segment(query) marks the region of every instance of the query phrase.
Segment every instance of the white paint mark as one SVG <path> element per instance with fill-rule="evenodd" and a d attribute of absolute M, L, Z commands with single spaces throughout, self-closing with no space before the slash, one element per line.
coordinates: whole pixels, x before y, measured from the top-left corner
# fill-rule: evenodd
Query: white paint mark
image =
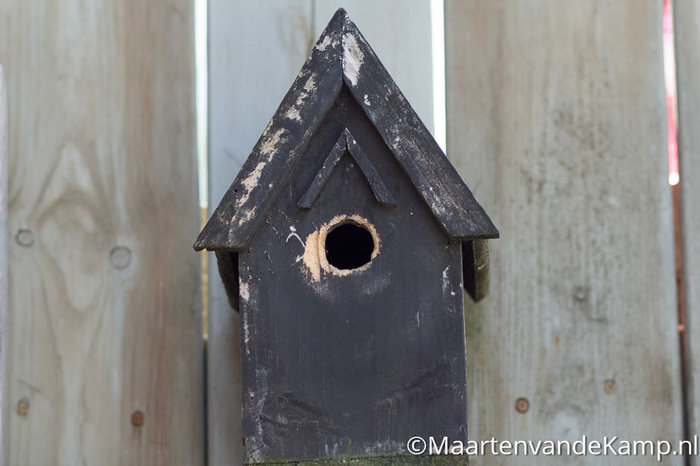
<path fill-rule="evenodd" d="M 350 34 L 345 34 L 343 37 L 343 48 L 344 52 L 343 57 L 343 70 L 344 74 L 350 81 L 353 86 L 357 85 L 358 80 L 360 73 L 360 69 L 363 63 L 364 55 L 361 51 L 354 35 Z"/>
<path fill-rule="evenodd" d="M 416 319 L 417 327 L 420 327 L 420 315 L 419 311 L 416 311 L 415 317 Z"/>
<path fill-rule="evenodd" d="M 295 237 L 298 239 L 302 246 L 302 248 L 306 246 L 304 242 L 296 232 L 296 228 L 294 226 L 290 226 L 290 233 L 287 237 L 285 242 L 288 242 L 290 238 Z M 297 259 L 297 263 L 299 260 L 301 259 Z"/>
<path fill-rule="evenodd" d="M 248 313 L 244 313 L 242 316 L 242 320 L 243 336 L 245 350 L 247 355 L 250 355 L 250 348 L 248 344 L 250 338 L 250 334 Z M 241 282 L 239 286 L 241 295 L 244 288 L 244 283 Z M 245 284 L 246 294 L 248 289 L 247 284 Z"/>
<path fill-rule="evenodd" d="M 450 268 L 449 264 L 444 271 L 442 273 L 442 285 L 443 291 L 445 291 L 446 292 L 449 287 L 449 283 L 448 272 Z"/>
<path fill-rule="evenodd" d="M 371 105 L 368 99 L 368 95 L 366 93 L 364 96 L 364 104 L 367 106 L 371 106 Z"/>
<path fill-rule="evenodd" d="M 240 292 L 239 292 L 241 297 L 244 301 L 248 301 L 250 297 L 249 285 L 245 282 L 241 282 L 240 285 Z"/>

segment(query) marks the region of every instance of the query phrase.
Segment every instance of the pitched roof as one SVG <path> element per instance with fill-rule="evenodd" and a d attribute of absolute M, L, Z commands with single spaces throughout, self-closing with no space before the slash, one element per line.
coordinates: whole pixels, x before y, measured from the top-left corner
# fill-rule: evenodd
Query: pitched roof
<path fill-rule="evenodd" d="M 498 231 L 403 95 L 362 35 L 343 9 L 339 9 L 323 32 L 290 89 L 235 179 L 194 244 L 195 250 L 241 250 L 246 244 L 303 153 L 311 138 L 345 85 L 398 161 L 447 234 L 454 239 L 465 240 L 497 238 Z"/>

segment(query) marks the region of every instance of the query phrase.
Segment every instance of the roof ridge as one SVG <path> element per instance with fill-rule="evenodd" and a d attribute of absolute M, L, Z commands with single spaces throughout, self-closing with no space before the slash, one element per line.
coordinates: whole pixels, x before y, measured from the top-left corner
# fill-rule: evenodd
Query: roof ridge
<path fill-rule="evenodd" d="M 498 238 L 498 231 L 411 106 L 345 10 L 341 8 L 335 14 L 319 38 L 297 77 L 229 189 L 194 244 L 195 250 L 239 250 L 243 248 L 269 208 L 276 192 L 285 184 L 316 130 L 344 87 L 348 89 L 397 160 L 442 227 L 451 238 L 463 240 Z"/>

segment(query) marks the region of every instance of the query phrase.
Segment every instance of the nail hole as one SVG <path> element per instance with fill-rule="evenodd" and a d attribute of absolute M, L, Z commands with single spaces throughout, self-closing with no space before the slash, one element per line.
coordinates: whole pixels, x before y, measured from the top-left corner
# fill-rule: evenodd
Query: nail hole
<path fill-rule="evenodd" d="M 606 394 L 613 394 L 616 390 L 616 385 L 614 381 L 609 379 L 604 382 L 604 390 Z"/>
<path fill-rule="evenodd" d="M 145 416 L 143 412 L 139 411 L 135 411 L 132 415 L 131 418 L 131 422 L 133 426 L 139 427 L 143 426 L 145 421 Z"/>
<path fill-rule="evenodd" d="M 30 405 L 28 401 L 23 399 L 18 402 L 17 407 L 17 414 L 23 417 L 27 416 L 29 412 Z"/>
<path fill-rule="evenodd" d="M 34 244 L 35 240 L 34 235 L 32 231 L 28 229 L 20 229 L 17 233 L 15 238 L 17 243 L 21 246 L 26 248 L 30 247 Z"/>
<path fill-rule="evenodd" d="M 515 406 L 516 410 L 520 413 L 524 413 L 528 411 L 529 407 L 529 403 L 527 399 L 523 398 L 518 398 L 515 403 Z"/>
<path fill-rule="evenodd" d="M 130 264 L 131 260 L 132 253 L 130 249 L 122 246 L 116 246 L 111 250 L 110 255 L 110 261 L 115 268 L 120 270 L 126 268 Z"/>

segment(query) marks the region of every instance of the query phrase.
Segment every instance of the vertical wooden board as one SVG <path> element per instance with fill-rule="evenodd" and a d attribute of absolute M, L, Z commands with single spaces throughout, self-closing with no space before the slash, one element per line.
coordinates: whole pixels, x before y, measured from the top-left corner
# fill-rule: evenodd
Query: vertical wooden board
<path fill-rule="evenodd" d="M 380 2 L 370 2 L 363 0 L 324 0 L 314 2 L 314 38 L 319 36 L 332 16 L 338 8 L 343 7 L 370 44 L 394 80 L 430 132 L 434 131 L 431 17 L 430 0 L 384 0 Z"/>
<path fill-rule="evenodd" d="M 0 59 L 6 67 L 10 100 L 9 231 L 13 239 L 9 247 L 8 385 L 10 405 L 24 407 L 9 414 L 9 465 L 55 464 L 200 465 L 204 463 L 203 356 L 200 316 L 199 258 L 190 249 L 199 224 L 196 184 L 194 105 L 193 8 L 191 0 L 56 2 L 0 0 Z M 145 415 L 142 427 L 132 425 L 132 414 L 139 410 Z"/>
<path fill-rule="evenodd" d="M 7 465 L 7 420 L 8 410 L 6 392 L 6 341 L 7 303 L 7 278 L 8 274 L 7 261 L 8 233 L 7 225 L 8 205 L 7 199 L 8 191 L 7 187 L 8 183 L 7 170 L 8 161 L 7 152 L 7 130 L 8 126 L 7 101 L 7 91 L 3 68 L 0 63 L 0 465 Z"/>
<path fill-rule="evenodd" d="M 678 440 L 682 438 L 682 414 L 676 307 L 671 200 L 667 172 L 660 2 L 557 1 L 529 0 L 519 2 L 450 0 L 446 1 L 448 154 L 502 233 L 499 240 L 491 241 L 491 294 L 478 305 L 466 300 L 470 439 L 579 440 L 584 436 L 601 442 L 606 435 L 629 440 Z M 639 457 L 589 456 L 561 457 L 550 464 L 638 464 Z M 474 457 L 472 464 L 542 464 L 540 457 Z M 516 411 L 515 402 L 520 396 L 529 400 L 529 410 L 523 414 Z M 682 456 L 667 457 L 669 464 L 683 464 Z"/>
<path fill-rule="evenodd" d="M 218 204 L 269 121 L 304 62 L 314 42 L 311 17 L 312 0 L 262 0 L 253 2 L 220 0 L 209 0 L 209 210 L 210 214 Z M 207 368 L 208 432 L 208 459 L 211 466 L 242 464 L 240 334 L 240 321 L 238 313 L 231 308 L 218 272 L 216 259 L 213 253 L 209 256 L 209 319 Z"/>
<path fill-rule="evenodd" d="M 683 272 L 687 343 L 688 403 L 689 429 L 691 435 L 700 432 L 700 341 L 697 337 L 700 331 L 700 248 L 697 239 L 700 235 L 700 206 L 697 201 L 700 197 L 700 137 L 696 129 L 700 121 L 700 87 L 697 80 L 700 70 L 700 57 L 696 54 L 700 43 L 700 6 L 696 1 L 674 0 L 675 39 L 677 72 L 677 88 L 679 103 L 679 138 L 678 142 L 681 174 L 680 192 L 681 196 L 681 223 L 683 242 Z M 700 460 L 696 457 L 692 457 L 691 464 L 700 465 Z"/>

